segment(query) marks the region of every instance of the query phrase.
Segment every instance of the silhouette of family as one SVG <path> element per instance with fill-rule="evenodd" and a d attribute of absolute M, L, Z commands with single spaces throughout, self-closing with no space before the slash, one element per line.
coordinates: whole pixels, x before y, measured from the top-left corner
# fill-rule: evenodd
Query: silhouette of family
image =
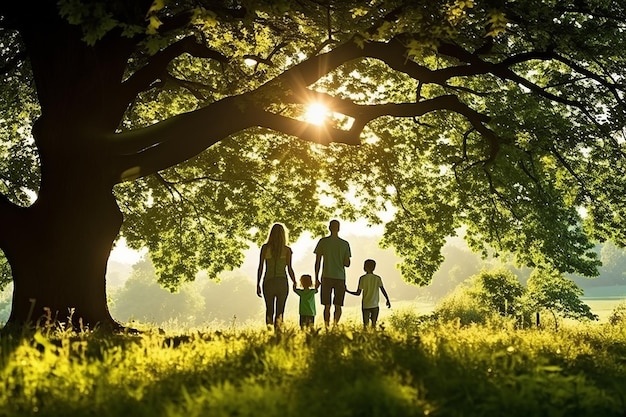
<path fill-rule="evenodd" d="M 298 288 L 292 264 L 292 249 L 287 245 L 286 231 L 283 225 L 276 223 L 271 228 L 266 242 L 261 246 L 257 275 L 257 295 L 264 298 L 266 309 L 266 325 L 278 329 L 282 326 L 286 302 L 289 291 L 288 279 L 291 279 L 293 291 L 299 298 L 300 328 L 313 327 L 316 313 L 315 294 L 320 293 L 320 301 L 324 307 L 323 314 L 325 326 L 329 327 L 332 312 L 333 324 L 339 324 L 346 293 L 362 297 L 363 326 L 375 327 L 379 313 L 379 291 L 384 295 L 387 307 L 391 307 L 388 295 L 383 285 L 382 278 L 374 273 L 376 262 L 370 258 L 364 262 L 364 274 L 359 278 L 357 290 L 351 291 L 346 288 L 346 268 L 350 266 L 352 256 L 349 242 L 339 237 L 340 224 L 339 220 L 331 220 L 328 227 L 330 233 L 318 241 L 314 251 L 316 256 L 314 268 L 315 282 L 309 273 L 300 276 L 300 288 Z"/>

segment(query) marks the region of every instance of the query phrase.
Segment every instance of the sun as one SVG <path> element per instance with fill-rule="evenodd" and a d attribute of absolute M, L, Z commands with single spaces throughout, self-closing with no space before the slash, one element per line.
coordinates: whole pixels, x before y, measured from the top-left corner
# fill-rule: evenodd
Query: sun
<path fill-rule="evenodd" d="M 318 125 L 322 125 L 325 121 L 329 115 L 329 109 L 324 105 L 320 103 L 310 103 L 307 107 L 304 117 L 306 121 L 312 124 Z"/>

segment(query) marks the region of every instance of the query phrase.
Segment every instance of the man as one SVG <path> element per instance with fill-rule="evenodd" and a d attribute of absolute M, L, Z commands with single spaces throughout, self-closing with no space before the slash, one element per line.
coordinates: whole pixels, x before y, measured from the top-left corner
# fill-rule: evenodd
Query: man
<path fill-rule="evenodd" d="M 324 306 L 324 317 L 325 325 L 328 326 L 330 321 L 331 304 L 335 306 L 334 317 L 334 324 L 338 323 L 342 313 L 342 308 L 345 296 L 346 287 L 345 282 L 346 277 L 345 272 L 345 268 L 350 266 L 351 253 L 349 243 L 338 236 L 340 225 L 338 220 L 332 220 L 329 224 L 330 235 L 320 239 L 314 251 L 316 255 L 315 268 L 315 275 L 316 283 L 320 284 L 320 267 L 322 264 L 321 285 L 321 302 Z"/>

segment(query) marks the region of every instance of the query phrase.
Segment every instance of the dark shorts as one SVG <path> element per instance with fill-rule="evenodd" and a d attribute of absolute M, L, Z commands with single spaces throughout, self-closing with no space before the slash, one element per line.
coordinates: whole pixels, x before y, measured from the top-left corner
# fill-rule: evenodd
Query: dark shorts
<path fill-rule="evenodd" d="M 314 321 L 315 317 L 314 316 L 310 316 L 300 315 L 300 327 L 302 328 L 309 327 L 313 327 L 314 325 Z"/>
<path fill-rule="evenodd" d="M 345 280 L 323 277 L 321 281 L 321 290 L 320 292 L 321 304 L 326 305 L 330 305 L 343 306 L 345 296 L 346 288 Z M 334 291 L 334 299 L 331 296 Z"/>
<path fill-rule="evenodd" d="M 363 319 L 363 324 L 366 325 L 371 323 L 373 326 L 377 321 L 379 313 L 379 307 L 374 307 L 376 308 L 362 309 Z"/>

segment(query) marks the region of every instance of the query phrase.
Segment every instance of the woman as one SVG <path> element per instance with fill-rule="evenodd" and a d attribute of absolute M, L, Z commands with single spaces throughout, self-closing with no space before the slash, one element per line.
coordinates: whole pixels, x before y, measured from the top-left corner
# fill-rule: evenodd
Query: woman
<path fill-rule="evenodd" d="M 277 223 L 273 225 L 270 232 L 266 243 L 262 245 L 261 249 L 258 269 L 257 274 L 257 294 L 260 298 L 263 293 L 266 306 L 266 324 L 278 327 L 282 324 L 286 300 L 289 292 L 289 287 L 287 279 L 287 273 L 295 286 L 295 275 L 291 264 L 292 258 L 292 249 L 286 245 L 286 234 L 283 226 Z M 265 269 L 262 288 L 261 287 L 261 278 Z"/>

